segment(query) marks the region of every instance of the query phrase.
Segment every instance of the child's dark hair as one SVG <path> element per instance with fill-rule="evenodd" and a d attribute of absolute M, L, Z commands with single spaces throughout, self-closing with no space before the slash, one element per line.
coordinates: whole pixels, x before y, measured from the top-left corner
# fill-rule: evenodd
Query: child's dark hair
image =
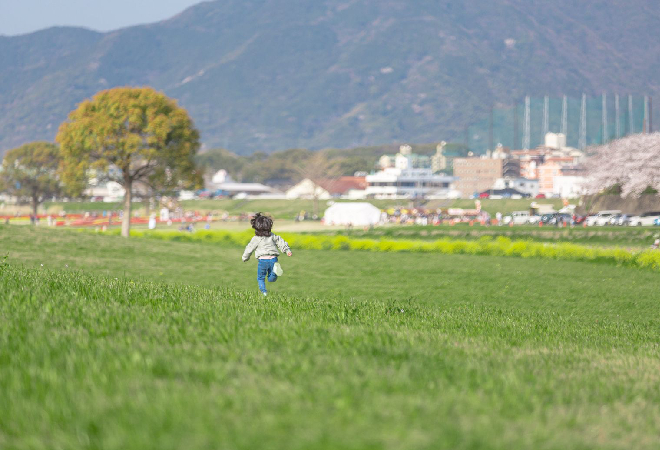
<path fill-rule="evenodd" d="M 269 217 L 261 214 L 262 213 L 257 213 L 250 221 L 251 225 L 255 230 L 255 236 L 270 236 L 273 224 L 273 220 Z"/>

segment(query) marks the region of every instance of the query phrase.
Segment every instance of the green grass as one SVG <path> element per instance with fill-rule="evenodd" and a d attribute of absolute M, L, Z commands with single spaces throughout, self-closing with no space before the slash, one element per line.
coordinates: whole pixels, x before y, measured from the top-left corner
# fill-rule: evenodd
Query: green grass
<path fill-rule="evenodd" d="M 282 260 L 285 272 L 266 299 L 256 295 L 255 263 L 240 263 L 241 247 L 121 238 L 25 227 L 0 227 L 0 249 L 11 254 L 0 272 L 0 448 L 197 449 L 213 448 L 334 449 L 524 449 L 655 449 L 660 428 L 658 275 L 652 272 L 583 263 L 460 255 L 362 253 L 294 250 L 294 257 Z"/>

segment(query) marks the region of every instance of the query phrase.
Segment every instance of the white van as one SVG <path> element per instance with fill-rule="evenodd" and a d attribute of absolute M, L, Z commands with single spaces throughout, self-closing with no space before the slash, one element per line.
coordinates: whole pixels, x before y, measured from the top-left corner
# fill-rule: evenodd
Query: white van
<path fill-rule="evenodd" d="M 587 226 L 595 226 L 593 225 L 602 226 L 607 225 L 610 219 L 614 215 L 620 214 L 623 212 L 619 210 L 607 210 L 603 211 L 599 211 L 597 215 L 587 217 L 586 222 L 585 220 Z"/>
<path fill-rule="evenodd" d="M 503 223 L 508 226 L 511 222 L 515 225 L 520 225 L 529 223 L 530 217 L 530 213 L 527 211 L 515 211 L 508 215 L 503 218 Z"/>

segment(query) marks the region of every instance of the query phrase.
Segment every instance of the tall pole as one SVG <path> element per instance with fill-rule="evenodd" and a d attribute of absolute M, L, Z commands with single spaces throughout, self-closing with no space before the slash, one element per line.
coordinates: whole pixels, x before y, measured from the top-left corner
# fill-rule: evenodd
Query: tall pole
<path fill-rule="evenodd" d="M 603 91 L 602 98 L 602 144 L 606 144 L 609 139 L 608 130 L 608 125 L 607 102 L 607 94 Z"/>
<path fill-rule="evenodd" d="M 651 133 L 653 132 L 653 124 L 652 117 L 653 119 L 653 114 L 652 97 L 649 96 L 648 102 L 649 114 L 648 132 Z"/>
<path fill-rule="evenodd" d="M 524 150 L 528 150 L 530 147 L 530 114 L 531 112 L 530 97 L 526 95 L 525 100 L 524 128 L 523 147 Z"/>
<path fill-rule="evenodd" d="M 494 140 L 493 136 L 494 118 L 494 109 L 492 105 L 490 109 L 489 122 L 489 150 L 492 151 L 494 150 L 494 144 L 493 140 Z"/>
<path fill-rule="evenodd" d="M 619 139 L 621 136 L 620 112 L 620 103 L 619 94 L 615 94 L 615 133 L 616 139 Z"/>
<path fill-rule="evenodd" d="M 543 119 L 543 132 L 542 141 L 546 140 L 545 139 L 545 135 L 549 132 L 549 96 L 546 95 L 544 98 Z"/>
<path fill-rule="evenodd" d="M 579 147 L 580 150 L 585 150 L 587 142 L 586 130 L 587 132 L 586 121 L 586 94 L 582 95 L 581 109 L 580 124 Z"/>
<path fill-rule="evenodd" d="M 634 134 L 634 127 L 633 106 L 633 100 L 632 95 L 628 95 L 628 123 L 629 125 L 628 130 L 628 134 Z"/>
<path fill-rule="evenodd" d="M 567 97 L 568 96 L 564 95 L 562 101 L 562 116 L 561 129 L 561 133 L 565 136 L 567 136 L 567 129 L 568 125 L 567 114 Z"/>
<path fill-rule="evenodd" d="M 649 128 L 648 124 L 649 114 L 649 105 L 648 96 L 644 96 L 644 109 L 643 128 L 643 132 L 648 133 Z"/>
<path fill-rule="evenodd" d="M 514 128 L 513 130 L 514 136 L 512 149 L 518 149 L 519 135 L 518 111 L 518 105 L 517 101 L 514 108 L 513 119 L 513 126 Z"/>

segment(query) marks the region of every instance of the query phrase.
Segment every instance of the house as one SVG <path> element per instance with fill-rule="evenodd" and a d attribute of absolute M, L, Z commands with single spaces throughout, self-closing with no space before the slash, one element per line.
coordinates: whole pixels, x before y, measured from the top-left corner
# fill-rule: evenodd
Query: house
<path fill-rule="evenodd" d="M 491 189 L 499 190 L 506 189 L 513 189 L 523 194 L 535 197 L 539 192 L 539 181 L 534 179 L 530 179 L 519 177 L 512 178 L 504 177 L 496 180 Z"/>
<path fill-rule="evenodd" d="M 353 176 L 343 176 L 335 179 L 325 179 L 313 180 L 306 178 L 291 188 L 286 193 L 286 199 L 293 199 L 303 198 L 310 199 L 314 198 L 321 199 L 328 199 L 338 197 L 343 197 L 357 199 L 364 198 L 364 193 L 367 187 L 365 177 Z"/>

